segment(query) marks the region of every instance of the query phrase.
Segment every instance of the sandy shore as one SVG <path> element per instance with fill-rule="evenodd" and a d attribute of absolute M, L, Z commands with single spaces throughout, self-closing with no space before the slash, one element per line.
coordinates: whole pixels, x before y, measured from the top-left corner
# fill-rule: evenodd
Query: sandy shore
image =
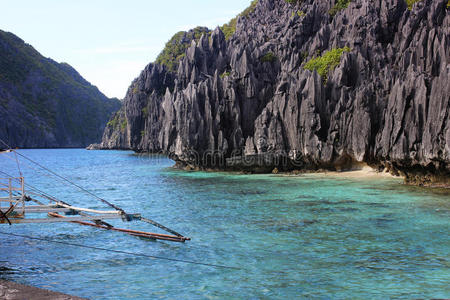
<path fill-rule="evenodd" d="M 348 171 L 322 171 L 301 173 L 280 173 L 281 176 L 300 176 L 304 175 L 313 176 L 326 176 L 339 178 L 360 179 L 378 179 L 382 178 L 399 179 L 404 179 L 399 176 L 394 176 L 387 172 L 380 172 L 368 166 L 364 166 L 357 169 Z"/>
<path fill-rule="evenodd" d="M 82 300 L 86 298 L 77 297 L 64 294 L 47 290 L 25 285 L 19 284 L 14 282 L 2 280 L 0 278 L 0 299 L 11 300 L 35 300 L 33 299 L 40 300 Z"/>
<path fill-rule="evenodd" d="M 350 178 L 354 179 L 356 178 L 367 179 L 374 178 L 372 179 L 380 178 L 384 178 L 401 179 L 402 177 L 397 176 L 393 176 L 393 175 L 387 172 L 379 172 L 372 168 L 368 166 L 367 166 L 357 170 L 355 170 L 338 172 L 334 171 L 325 172 L 317 173 L 318 174 L 329 176 L 345 178 Z"/>

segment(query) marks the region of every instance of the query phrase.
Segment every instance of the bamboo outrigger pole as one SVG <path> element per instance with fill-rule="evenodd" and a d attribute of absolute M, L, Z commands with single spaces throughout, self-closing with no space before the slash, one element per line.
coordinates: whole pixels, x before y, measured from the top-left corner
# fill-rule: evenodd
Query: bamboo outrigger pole
<path fill-rule="evenodd" d="M 184 242 L 187 240 L 191 239 L 186 237 L 181 237 L 170 235 L 154 233 L 147 232 L 134 230 L 125 229 L 113 227 L 109 227 L 104 225 L 80 221 L 71 221 L 71 223 L 74 223 L 87 226 L 90 226 L 107 230 L 122 232 L 135 236 L 152 239 L 156 239 L 172 241 L 179 242 Z M 55 212 L 51 212 L 47 214 L 52 217 L 59 218 L 65 218 L 65 217 Z"/>

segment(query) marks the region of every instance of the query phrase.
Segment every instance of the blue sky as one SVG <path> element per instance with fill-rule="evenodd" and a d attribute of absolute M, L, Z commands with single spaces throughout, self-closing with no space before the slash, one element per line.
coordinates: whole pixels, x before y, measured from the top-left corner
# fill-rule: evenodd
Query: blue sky
<path fill-rule="evenodd" d="M 1 0 L 0 29 L 14 33 L 31 45 L 43 55 L 59 62 L 66 62 L 73 66 L 85 78 L 110 97 L 123 98 L 130 83 L 148 63 L 153 61 L 173 34 L 181 30 L 187 30 L 200 25 L 213 28 L 226 22 L 250 5 L 250 0 L 176 0 L 166 1 L 144 0 Z"/>

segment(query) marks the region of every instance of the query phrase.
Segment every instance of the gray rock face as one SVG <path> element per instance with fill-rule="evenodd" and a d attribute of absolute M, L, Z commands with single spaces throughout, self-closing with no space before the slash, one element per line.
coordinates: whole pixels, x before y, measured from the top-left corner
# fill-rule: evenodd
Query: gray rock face
<path fill-rule="evenodd" d="M 0 31 L 0 138 L 12 147 L 29 148 L 84 147 L 94 142 L 100 142 L 106 124 L 112 113 L 120 108 L 120 101 L 116 99 L 109 99 L 96 88 L 79 75 L 77 71 L 67 64 L 59 63 L 44 57 L 33 48 L 11 33 Z"/>
<path fill-rule="evenodd" d="M 282 0 L 260 0 L 255 10 L 246 17 L 239 17 L 234 36 L 227 41 L 218 27 L 210 37 L 204 36 L 189 47 L 174 74 L 157 65 L 150 64 L 132 84 L 119 113 L 125 125 L 121 128 L 108 126 L 103 137 L 101 148 L 123 148 L 138 151 L 167 153 L 178 163 L 207 168 L 255 170 L 259 171 L 303 169 L 346 169 L 357 163 L 365 163 L 378 168 L 405 175 L 409 181 L 422 183 L 441 182 L 449 184 L 450 170 L 450 77 L 449 50 L 450 18 L 446 0 L 426 0 L 416 3 L 411 11 L 403 0 L 376 1 L 355 0 L 332 19 L 328 12 L 335 2 L 307 0 L 297 5 L 291 5 Z M 346 46 L 352 50 L 343 54 L 339 65 L 329 73 L 326 81 L 315 72 L 303 69 L 304 63 L 318 53 Z M 269 52 L 274 54 L 273 60 L 262 59 Z"/>

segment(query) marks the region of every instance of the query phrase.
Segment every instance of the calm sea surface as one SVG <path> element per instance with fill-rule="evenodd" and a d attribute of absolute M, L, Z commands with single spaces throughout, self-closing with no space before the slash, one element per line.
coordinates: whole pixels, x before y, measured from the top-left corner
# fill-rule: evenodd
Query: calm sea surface
<path fill-rule="evenodd" d="M 93 299 L 274 299 L 312 298 L 319 299 L 368 298 L 372 299 L 401 298 L 450 298 L 450 191 L 426 189 L 406 186 L 396 179 L 343 179 L 314 175 L 292 177 L 273 175 L 247 175 L 178 171 L 170 168 L 173 162 L 163 157 L 140 156 L 121 151 L 87 151 L 79 149 L 60 150 L 20 150 L 20 152 L 130 212 L 139 212 L 193 239 L 185 244 L 145 240 L 119 233 L 71 224 L 8 225 L 0 224 L 0 231 L 86 245 L 163 257 L 229 266 L 240 269 L 228 269 L 126 255 L 0 235 L 0 278 Z M 21 166 L 27 182 L 66 202 L 90 208 L 107 208 L 97 200 L 65 184 L 23 160 Z M 12 154 L 0 154 L 0 171 L 18 174 Z M 113 221 L 114 226 L 155 231 L 152 226 L 138 222 L 126 223 Z"/>

